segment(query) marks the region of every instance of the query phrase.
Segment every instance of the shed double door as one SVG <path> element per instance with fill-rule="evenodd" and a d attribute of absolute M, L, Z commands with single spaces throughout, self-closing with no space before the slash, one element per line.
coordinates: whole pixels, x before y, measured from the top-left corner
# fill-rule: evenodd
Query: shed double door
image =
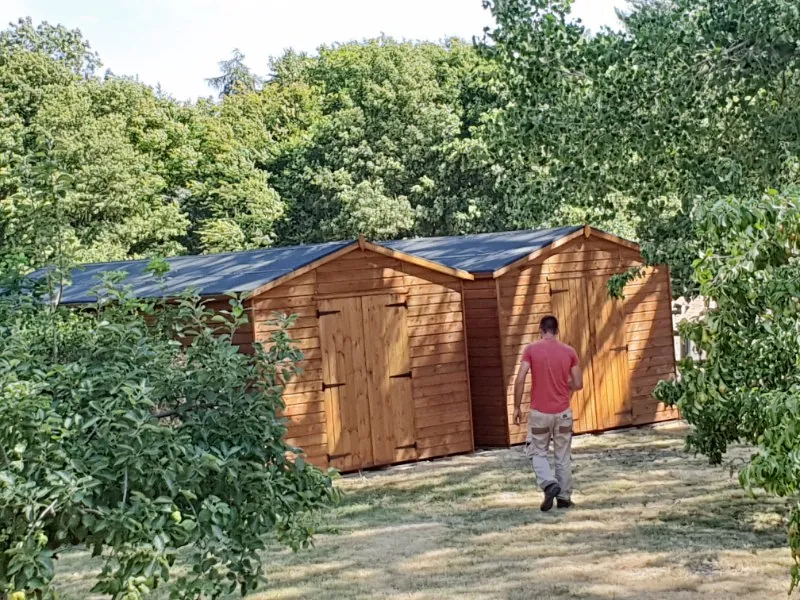
<path fill-rule="evenodd" d="M 584 383 L 584 390 L 573 394 L 572 403 L 577 432 L 595 431 L 630 425 L 632 421 L 632 411 L 623 300 L 609 298 L 607 287 L 607 277 L 600 277 L 574 278 L 550 281 L 550 287 L 553 312 L 559 320 L 562 340 L 575 348 L 581 360 Z"/>
<path fill-rule="evenodd" d="M 326 406 L 328 457 L 331 466 L 344 471 L 416 459 L 416 434 L 411 383 L 411 364 L 408 347 L 407 306 L 403 298 L 395 294 L 380 295 L 319 300 L 319 321 L 323 366 L 323 389 Z"/>

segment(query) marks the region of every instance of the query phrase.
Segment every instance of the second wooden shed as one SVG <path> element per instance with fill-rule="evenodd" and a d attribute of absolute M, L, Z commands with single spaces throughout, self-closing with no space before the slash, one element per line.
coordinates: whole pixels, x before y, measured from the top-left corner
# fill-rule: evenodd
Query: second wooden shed
<path fill-rule="evenodd" d="M 652 399 L 652 391 L 658 381 L 675 376 L 675 362 L 673 349 L 670 281 L 667 267 L 646 268 L 644 277 L 634 280 L 624 289 L 625 299 L 610 300 L 606 286 L 610 276 L 643 264 L 637 244 L 586 226 L 437 238 L 424 238 L 388 243 L 390 247 L 473 273 L 475 280 L 465 284 L 465 303 L 475 441 L 479 446 L 503 446 L 525 442 L 526 426 L 512 423 L 514 381 L 524 347 L 538 338 L 539 320 L 550 313 L 560 319 L 561 339 L 579 351 L 584 377 L 584 390 L 572 396 L 576 433 L 593 432 L 678 418 L 677 412 Z"/>
<path fill-rule="evenodd" d="M 288 443 L 302 449 L 310 463 L 346 471 L 471 451 L 473 439 L 463 302 L 463 283 L 474 279 L 469 273 L 362 240 L 229 253 L 169 258 L 170 270 L 161 284 L 146 273 L 147 260 L 86 265 L 73 273 L 73 284 L 65 289 L 63 304 L 84 304 L 97 300 L 89 291 L 99 284 L 98 277 L 108 271 L 125 271 L 128 275 L 124 281 L 138 297 L 175 296 L 192 287 L 213 308 L 228 308 L 224 293 L 244 293 L 251 325 L 237 332 L 234 341 L 246 353 L 255 341 L 268 345 L 275 327 L 271 322 L 276 312 L 298 316 L 289 333 L 304 354 L 301 376 L 289 382 L 283 393 Z"/>

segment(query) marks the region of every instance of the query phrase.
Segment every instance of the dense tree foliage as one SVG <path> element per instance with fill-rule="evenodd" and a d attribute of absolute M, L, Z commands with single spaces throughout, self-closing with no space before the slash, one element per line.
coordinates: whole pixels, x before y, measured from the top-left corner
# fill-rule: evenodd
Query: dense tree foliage
<path fill-rule="evenodd" d="M 672 264 L 677 292 L 692 291 L 690 265 L 699 248 L 691 221 L 694 209 L 728 196 L 747 198 L 796 181 L 800 152 L 798 50 L 800 15 L 792 0 L 749 1 L 683 0 L 637 2 L 623 19 L 624 30 L 590 35 L 569 16 L 569 0 L 507 0 L 487 3 L 497 23 L 478 50 L 460 41 L 411 44 L 382 39 L 323 48 L 313 57 L 290 52 L 270 63 L 270 75 L 263 81 L 246 65 L 240 52 L 220 64 L 221 74 L 211 79 L 222 98 L 183 105 L 137 82 L 112 75 L 98 77 L 99 60 L 78 32 L 23 20 L 0 34 L 0 173 L 0 255 L 20 255 L 37 264 L 26 244 L 32 239 L 37 215 L 36 182 L 28 172 L 44 151 L 76 184 L 64 201 L 64 233 L 77 260 L 114 259 L 163 253 L 202 252 L 324 240 L 364 233 L 379 237 L 462 233 L 587 221 L 642 241 L 651 259 Z"/>
<path fill-rule="evenodd" d="M 136 81 L 108 74 L 98 78 L 99 60 L 78 32 L 23 20 L 0 34 L 0 173 L 0 256 L 22 256 L 30 266 L 44 265 L 56 250 L 42 247 L 36 235 L 42 207 L 36 196 L 47 184 L 30 172 L 44 159 L 75 184 L 63 193 L 61 236 L 75 261 L 115 260 L 129 257 L 242 249 L 261 246 L 324 240 L 363 233 L 382 238 L 417 233 L 456 233 L 504 226 L 495 205 L 500 205 L 508 170 L 495 159 L 483 138 L 489 115 L 505 91 L 496 76 L 496 68 L 469 45 L 455 40 L 445 45 L 398 43 L 388 39 L 321 49 L 317 58 L 289 53 L 271 63 L 272 76 L 262 86 L 238 53 L 220 65 L 223 74 L 210 80 L 222 97 L 183 105 Z"/>
<path fill-rule="evenodd" d="M 601 219 L 628 219 L 653 261 L 671 263 L 677 292 L 693 287 L 689 265 L 699 249 L 691 218 L 695 209 L 731 195 L 741 198 L 757 197 L 770 187 L 782 187 L 797 180 L 800 154 L 800 107 L 795 100 L 800 90 L 800 9 L 794 0 L 676 0 L 635 2 L 630 14 L 623 15 L 624 31 L 587 36 L 581 25 L 569 19 L 570 0 L 499 0 L 487 3 L 497 20 L 497 28 L 490 32 L 487 51 L 503 64 L 513 102 L 504 114 L 503 143 L 519 148 L 542 175 L 531 193 L 551 196 L 561 203 L 580 206 Z"/>
<path fill-rule="evenodd" d="M 399 44 L 390 40 L 377 40 L 364 44 L 322 49 L 317 59 L 288 56 L 282 61 L 293 60 L 291 73 L 275 64 L 276 81 L 283 85 L 305 84 L 319 91 L 321 117 L 307 131 L 307 138 L 269 164 L 275 175 L 275 186 L 287 204 L 287 218 L 280 227 L 281 239 L 289 241 L 318 241 L 342 236 L 337 228 L 340 221 L 349 235 L 355 226 L 377 235 L 460 233 L 488 227 L 494 205 L 500 204 L 497 166 L 482 138 L 486 111 L 499 100 L 492 67 L 469 46 L 455 40 L 444 46 Z"/>
<path fill-rule="evenodd" d="M 720 463 L 729 444 L 745 442 L 758 448 L 740 474 L 741 483 L 748 489 L 761 489 L 789 500 L 789 540 L 795 564 L 792 570 L 793 586 L 800 583 L 800 328 L 800 197 L 796 188 L 780 194 L 774 190 L 755 200 L 722 199 L 697 216 L 696 233 L 704 246 L 692 272 L 702 294 L 714 302 L 705 320 L 682 325 L 683 335 L 692 340 L 707 358 L 699 363 L 687 358 L 680 366 L 682 377 L 678 384 L 661 383 L 655 394 L 664 401 L 677 403 L 686 419 L 695 427 L 688 439 L 690 448 L 707 455 L 713 463 Z"/>
<path fill-rule="evenodd" d="M 242 593 L 254 589 L 261 575 L 261 552 L 270 535 L 295 548 L 308 544 L 313 531 L 313 515 L 337 498 L 329 478 L 313 466 L 286 459 L 285 426 L 276 414 L 281 405 L 281 387 L 292 375 L 300 352 L 292 347 L 285 328 L 279 329 L 269 350 L 258 346 L 254 355 L 239 354 L 231 336 L 245 319 L 240 302 L 231 299 L 229 311 L 214 312 L 189 296 L 174 304 L 135 300 L 112 288 L 110 297 L 94 311 L 80 312 L 58 309 L 32 300 L 29 294 L 0 295 L 0 592 L 25 591 L 33 597 L 49 597 L 59 552 L 76 545 L 88 547 L 105 562 L 95 590 L 113 598 L 136 600 L 167 580 L 178 556 L 190 568 L 173 583 L 173 598 L 214 598 L 238 588 Z"/>
<path fill-rule="evenodd" d="M 76 261 L 111 260 L 140 256 L 270 244 L 273 225 L 282 213 L 282 203 L 268 184 L 267 172 L 257 167 L 247 143 L 228 120 L 220 118 L 217 105 L 207 102 L 184 107 L 136 81 L 113 76 L 95 77 L 96 58 L 77 34 L 43 24 L 37 28 L 24 21 L 0 34 L 0 208 L 0 255 L 23 255 L 31 266 L 42 265 L 52 253 L 35 239 L 42 207 L 37 196 L 48 186 L 33 172 L 42 161 L 50 162 L 74 183 L 64 194 L 62 209 L 62 242 Z M 60 44 L 58 53 L 49 47 Z M 233 229 L 237 235 L 224 234 Z"/>

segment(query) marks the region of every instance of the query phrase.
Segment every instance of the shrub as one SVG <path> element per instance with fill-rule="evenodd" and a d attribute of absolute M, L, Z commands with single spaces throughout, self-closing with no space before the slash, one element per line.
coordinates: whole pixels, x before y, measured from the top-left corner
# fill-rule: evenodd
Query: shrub
<path fill-rule="evenodd" d="M 55 308 L 24 293 L 7 291 L 0 299 L 0 592 L 24 591 L 38 598 L 49 597 L 59 553 L 72 546 L 85 546 L 102 559 L 103 567 L 93 591 L 118 599 L 136 600 L 169 579 L 179 553 L 190 569 L 178 577 L 171 590 L 173 598 L 215 598 L 238 589 L 243 595 L 256 587 L 262 574 L 259 553 L 271 535 L 296 550 L 311 543 L 316 513 L 338 499 L 330 477 L 301 460 L 289 461 L 284 425 L 279 416 L 282 386 L 295 372 L 300 352 L 291 345 L 285 317 L 268 348 L 257 345 L 249 356 L 232 344 L 234 331 L 247 321 L 241 301 L 232 297 L 229 310 L 214 314 L 198 297 L 185 296 L 172 302 L 138 300 L 112 287 L 106 301 L 80 311 Z"/>

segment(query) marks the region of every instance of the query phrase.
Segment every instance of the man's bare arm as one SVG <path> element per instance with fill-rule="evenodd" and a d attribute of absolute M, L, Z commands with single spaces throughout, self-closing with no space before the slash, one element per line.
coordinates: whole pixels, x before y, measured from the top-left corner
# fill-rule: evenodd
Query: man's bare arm
<path fill-rule="evenodd" d="M 521 361 L 519 369 L 515 380 L 514 391 L 514 398 L 515 402 L 514 415 L 514 420 L 515 424 L 519 424 L 521 421 L 521 407 L 523 396 L 525 383 L 527 375 L 530 369 L 530 364 L 526 361 Z"/>
<path fill-rule="evenodd" d="M 569 383 L 571 391 L 578 391 L 583 389 L 583 385 L 582 374 L 581 370 L 580 365 L 576 365 L 571 368 L 570 373 L 570 379 Z"/>

